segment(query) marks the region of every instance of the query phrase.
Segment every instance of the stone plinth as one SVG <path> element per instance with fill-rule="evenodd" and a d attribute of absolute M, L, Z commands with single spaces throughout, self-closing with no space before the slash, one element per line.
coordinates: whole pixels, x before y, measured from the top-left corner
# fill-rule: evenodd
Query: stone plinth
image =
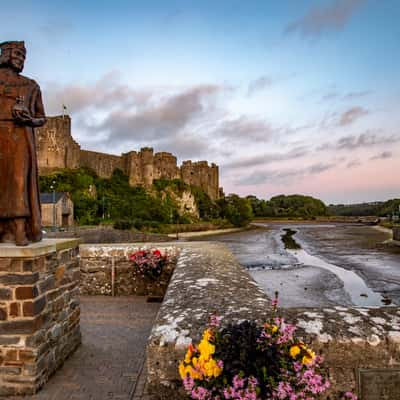
<path fill-rule="evenodd" d="M 49 377 L 79 345 L 81 341 L 80 327 L 79 284 L 80 273 L 78 257 L 79 253 L 78 240 L 72 239 L 46 239 L 41 242 L 25 247 L 19 247 L 7 244 L 0 244 L 0 395 L 33 394 L 47 381 Z"/>

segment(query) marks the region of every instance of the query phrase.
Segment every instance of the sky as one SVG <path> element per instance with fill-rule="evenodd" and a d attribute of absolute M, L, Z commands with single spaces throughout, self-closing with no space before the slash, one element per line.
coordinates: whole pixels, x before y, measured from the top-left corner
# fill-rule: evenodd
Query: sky
<path fill-rule="evenodd" d="M 400 2 L 396 0 L 206 0 L 149 0 L 145 1 L 105 0 L 20 0 L 1 4 L 2 19 L 0 40 L 24 40 L 27 48 L 27 58 L 23 74 L 36 80 L 41 86 L 48 116 L 61 114 L 64 103 L 72 119 L 72 136 L 85 149 L 116 154 L 151 146 L 156 151 L 169 151 L 177 156 L 179 162 L 188 159 L 215 162 L 220 167 L 220 183 L 226 193 L 251 194 L 266 199 L 279 194 L 306 194 L 319 198 L 328 204 L 384 200 L 400 196 Z"/>

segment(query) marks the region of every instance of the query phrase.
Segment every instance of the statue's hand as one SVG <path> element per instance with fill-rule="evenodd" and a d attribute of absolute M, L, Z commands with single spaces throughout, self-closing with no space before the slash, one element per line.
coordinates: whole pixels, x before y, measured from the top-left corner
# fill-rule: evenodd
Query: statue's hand
<path fill-rule="evenodd" d="M 32 118 L 31 121 L 30 126 L 35 127 L 40 127 L 44 125 L 47 121 L 47 119 L 43 117 L 44 118 Z"/>
<path fill-rule="evenodd" d="M 16 103 L 12 110 L 12 113 L 14 120 L 17 124 L 24 125 L 30 125 L 32 122 L 32 117 L 27 107 L 20 103 Z"/>

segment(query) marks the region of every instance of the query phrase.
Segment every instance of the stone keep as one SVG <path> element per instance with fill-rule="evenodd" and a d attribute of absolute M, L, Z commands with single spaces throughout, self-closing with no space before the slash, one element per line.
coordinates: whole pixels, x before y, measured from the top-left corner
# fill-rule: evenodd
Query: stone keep
<path fill-rule="evenodd" d="M 54 372 L 62 365 L 65 359 L 81 344 L 80 321 L 79 286 L 80 274 L 78 257 L 79 251 L 77 239 L 46 239 L 23 249 L 6 243 L 0 244 L 0 395 L 11 395 L 32 394 L 39 390 Z"/>
<path fill-rule="evenodd" d="M 46 175 L 60 169 L 73 169 L 81 167 L 87 167 L 93 170 L 102 178 L 110 178 L 114 170 L 119 169 L 129 176 L 129 181 L 132 186 L 139 185 L 150 187 L 155 179 L 182 179 L 185 183 L 197 186 L 204 190 L 212 200 L 218 199 L 220 195 L 218 166 L 214 164 L 208 165 L 207 161 L 194 162 L 185 160 L 180 168 L 177 164 L 177 159 L 173 154 L 166 152 L 154 153 L 153 149 L 148 147 L 142 148 L 139 152 L 131 151 L 119 156 L 91 151 L 81 149 L 79 144 L 71 137 L 71 120 L 69 116 L 48 117 L 48 122 L 46 126 L 36 130 L 38 162 L 40 175 Z"/>

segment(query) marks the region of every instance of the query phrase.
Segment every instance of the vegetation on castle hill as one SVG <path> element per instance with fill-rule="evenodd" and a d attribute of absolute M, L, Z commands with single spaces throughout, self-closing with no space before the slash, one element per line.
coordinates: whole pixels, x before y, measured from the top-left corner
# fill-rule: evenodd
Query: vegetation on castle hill
<path fill-rule="evenodd" d="M 40 192 L 51 192 L 54 181 L 54 190 L 58 192 L 69 192 L 74 203 L 74 214 L 78 225 L 97 225 L 101 223 L 112 223 L 116 229 L 136 229 L 157 232 L 169 231 L 164 226 L 175 224 L 187 224 L 207 221 L 219 226 L 243 226 L 250 222 L 252 215 L 250 204 L 247 200 L 233 194 L 214 203 L 202 189 L 188 185 L 179 179 L 169 180 L 161 179 L 155 181 L 152 188 L 148 190 L 140 186 L 133 187 L 129 185 L 129 178 L 121 170 L 115 170 L 110 179 L 104 179 L 97 176 L 92 170 L 85 168 L 73 170 L 63 170 L 48 176 L 40 176 Z M 199 213 L 199 219 L 194 218 L 191 214 L 181 213 L 176 199 L 186 190 L 190 191 L 194 197 Z"/>
<path fill-rule="evenodd" d="M 311 219 L 320 216 L 325 216 L 329 215 L 327 206 L 320 200 L 310 196 L 296 195 L 279 195 L 273 197 L 269 200 L 261 200 L 254 196 L 248 196 L 247 199 L 250 203 L 253 213 L 255 217 L 282 218 L 304 218 Z"/>

